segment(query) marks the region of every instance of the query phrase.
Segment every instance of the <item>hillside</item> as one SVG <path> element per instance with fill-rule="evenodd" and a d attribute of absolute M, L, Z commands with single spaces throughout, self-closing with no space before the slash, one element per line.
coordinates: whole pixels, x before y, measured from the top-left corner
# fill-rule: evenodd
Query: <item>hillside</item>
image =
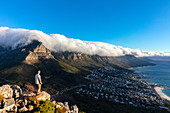
<path fill-rule="evenodd" d="M 93 111 L 97 112 L 101 110 L 104 112 L 108 110 L 102 107 L 107 105 L 109 110 L 113 110 L 111 107 L 114 103 L 114 110 L 119 110 L 122 105 L 123 104 L 119 104 L 105 100 L 99 100 L 100 102 L 99 107 L 94 107 L 95 104 L 98 103 L 98 100 L 93 99 L 76 94 L 74 90 L 70 90 L 75 88 L 75 89 L 93 82 L 97 82 L 97 79 L 91 81 L 91 80 L 86 79 L 86 76 L 91 73 L 95 72 L 96 69 L 108 67 L 112 67 L 115 71 L 121 75 L 122 72 L 133 72 L 127 68 L 129 68 L 138 66 L 155 65 L 153 64 L 137 58 L 135 56 L 129 55 L 122 56 L 116 57 L 101 56 L 95 55 L 89 55 L 81 53 L 73 52 L 52 52 L 44 46 L 41 42 L 37 41 L 33 41 L 33 43 L 23 47 L 18 48 L 13 50 L 9 48 L 9 49 L 0 48 L 0 61 L 1 59 L 0 68 L 0 78 L 1 76 L 0 82 L 3 83 L 5 82 L 10 84 L 13 83 L 17 84 L 24 88 L 29 85 L 34 85 L 34 76 L 39 68 L 42 72 L 43 90 L 44 90 L 51 94 L 53 99 L 56 99 L 62 102 L 67 101 L 72 104 L 77 104 L 81 110 L 86 111 L 91 111 L 94 106 Z M 124 112 L 128 109 L 128 111 L 133 111 L 139 109 L 138 107 L 134 107 L 127 105 L 123 105 L 125 107 Z M 87 104 L 94 102 L 90 106 Z M 140 111 L 143 111 L 141 108 L 140 107 Z M 146 108 L 144 111 L 147 111 Z M 103 103 L 107 102 L 107 104 Z M 116 75 L 111 75 L 114 76 Z"/>
<path fill-rule="evenodd" d="M 46 81 L 50 81 L 50 83 L 48 82 L 46 83 L 51 84 L 50 87 L 56 87 L 60 89 L 61 88 L 77 84 L 84 82 L 86 82 L 82 76 L 87 74 L 93 70 L 94 69 L 107 66 L 111 66 L 117 68 L 128 68 L 138 66 L 153 65 L 152 63 L 146 62 L 135 57 L 131 55 L 122 56 L 118 57 L 104 57 L 96 55 L 89 55 L 81 53 L 71 52 L 52 52 L 44 46 L 41 42 L 35 41 L 34 42 L 26 46 L 16 49 L 13 50 L 0 48 L 0 54 L 2 54 L 0 57 L 0 69 L 1 79 L 18 82 L 20 81 L 25 82 L 31 82 L 33 85 L 34 78 L 33 76 L 35 75 L 37 70 L 39 69 L 42 71 L 44 84 Z"/>

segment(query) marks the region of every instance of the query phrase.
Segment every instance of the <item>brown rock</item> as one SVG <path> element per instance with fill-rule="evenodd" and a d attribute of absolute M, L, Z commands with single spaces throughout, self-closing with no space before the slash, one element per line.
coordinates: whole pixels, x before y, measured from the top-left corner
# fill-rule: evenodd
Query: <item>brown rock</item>
<path fill-rule="evenodd" d="M 31 92 L 27 93 L 24 93 L 23 96 L 25 97 L 29 97 L 36 96 L 36 94 Z"/>
<path fill-rule="evenodd" d="M 10 85 L 11 89 L 12 87 L 13 93 L 13 97 L 16 98 L 20 97 L 22 94 L 22 89 L 17 85 Z"/>
<path fill-rule="evenodd" d="M 26 57 L 25 62 L 29 64 L 34 63 L 40 62 L 38 61 L 41 59 L 47 59 L 54 58 L 54 57 L 51 53 L 49 49 L 48 49 L 41 43 L 32 51 L 30 51 L 28 56 Z"/>
<path fill-rule="evenodd" d="M 50 94 L 46 93 L 48 92 L 43 91 L 41 92 L 40 93 L 38 96 L 36 96 L 37 101 L 38 100 L 43 100 L 44 101 L 48 99 L 49 101 L 50 99 Z"/>
<path fill-rule="evenodd" d="M 78 108 L 75 104 L 74 106 L 71 106 L 70 111 L 72 113 L 78 113 Z"/>
<path fill-rule="evenodd" d="M 12 98 L 13 96 L 13 91 L 10 85 L 2 85 L 4 86 L 0 87 L 0 94 L 4 96 L 4 98 Z"/>
<path fill-rule="evenodd" d="M 5 99 L 3 104 L 4 106 L 3 110 L 4 109 L 8 111 L 11 111 L 9 110 L 13 109 L 14 105 L 15 107 L 15 103 L 14 99 Z"/>
<path fill-rule="evenodd" d="M 7 113 L 5 109 L 0 109 L 0 113 Z"/>
<path fill-rule="evenodd" d="M 23 113 L 29 110 L 24 106 L 24 108 L 23 106 L 20 110 L 19 108 L 19 113 Z"/>
<path fill-rule="evenodd" d="M 2 85 L 4 86 L 0 87 L 0 94 L 4 96 L 4 98 L 16 98 L 20 97 L 22 93 L 22 89 L 17 85 L 10 85 L 6 84 L 8 85 Z"/>

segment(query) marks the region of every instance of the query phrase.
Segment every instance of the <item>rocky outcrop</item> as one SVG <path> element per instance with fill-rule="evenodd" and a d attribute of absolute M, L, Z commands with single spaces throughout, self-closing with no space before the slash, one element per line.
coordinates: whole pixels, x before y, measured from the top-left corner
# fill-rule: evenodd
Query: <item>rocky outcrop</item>
<path fill-rule="evenodd" d="M 22 91 L 20 87 L 16 85 L 2 85 L 4 86 L 0 87 L 0 94 L 4 96 L 4 98 L 17 98 L 21 96 L 22 95 Z"/>
<path fill-rule="evenodd" d="M 77 55 L 75 54 L 74 53 L 73 58 L 74 61 L 78 59 Z"/>
<path fill-rule="evenodd" d="M 65 103 L 59 102 L 58 102 L 54 105 L 56 105 L 56 109 L 60 108 L 61 109 L 65 109 L 66 110 L 65 113 L 78 113 L 78 111 L 79 111 L 77 106 L 75 105 L 74 105 L 70 107 L 69 108 L 68 102 L 63 102 Z"/>
<path fill-rule="evenodd" d="M 29 97 L 36 96 L 36 94 L 31 92 L 27 92 L 29 93 L 24 93 L 23 96 L 25 97 Z"/>
<path fill-rule="evenodd" d="M 70 111 L 70 113 L 78 113 L 78 107 L 76 105 L 72 105 L 74 106 L 71 106 Z"/>
<path fill-rule="evenodd" d="M 1 106 L 0 113 L 7 113 L 9 111 L 17 112 L 17 109 L 15 104 L 16 104 L 14 99 L 4 99 L 4 101 L 2 103 L 3 106 Z"/>
<path fill-rule="evenodd" d="M 7 113 L 5 109 L 0 109 L 0 113 Z"/>
<path fill-rule="evenodd" d="M 0 113 L 4 113 L 13 112 L 15 113 L 18 112 L 20 113 L 29 112 L 33 110 L 36 103 L 42 101 L 50 100 L 51 95 L 44 91 L 40 92 L 40 94 L 36 96 L 36 94 L 34 93 L 28 93 L 22 94 L 22 90 L 19 86 L 15 85 L 2 85 L 4 86 L 0 87 L 0 94 L 4 96 L 6 98 L 1 102 L 2 104 L 0 106 Z M 78 109 L 76 105 L 69 107 L 68 102 L 63 102 L 65 103 L 59 102 L 53 101 L 53 102 L 55 105 L 55 110 L 65 109 L 64 113 L 78 113 Z"/>
<path fill-rule="evenodd" d="M 74 61 L 78 59 L 81 59 L 82 55 L 81 53 L 74 53 L 73 55 L 73 59 Z"/>
<path fill-rule="evenodd" d="M 13 93 L 13 98 L 19 98 L 22 94 L 22 89 L 17 85 L 10 85 L 11 89 L 12 87 Z"/>
<path fill-rule="evenodd" d="M 40 100 L 45 101 L 46 100 L 50 100 L 50 94 L 46 93 L 48 92 L 43 91 L 41 92 L 40 93 L 37 97 L 36 95 L 36 99 L 40 101 Z"/>
<path fill-rule="evenodd" d="M 25 60 L 25 62 L 29 64 L 34 63 L 36 63 L 40 61 L 38 60 L 47 59 L 54 58 L 49 49 L 47 49 L 41 42 L 33 51 L 29 51 L 29 53 Z"/>
<path fill-rule="evenodd" d="M 13 96 L 13 91 L 10 85 L 2 85 L 4 86 L 0 87 L 0 94 L 3 95 L 4 98 L 12 98 Z"/>
<path fill-rule="evenodd" d="M 7 111 L 9 111 L 13 109 L 15 105 L 15 103 L 14 99 L 5 99 L 3 105 L 4 103 L 4 109 Z"/>
<path fill-rule="evenodd" d="M 20 113 L 23 113 L 28 111 L 28 107 L 27 109 L 25 106 L 20 109 L 19 110 Z"/>

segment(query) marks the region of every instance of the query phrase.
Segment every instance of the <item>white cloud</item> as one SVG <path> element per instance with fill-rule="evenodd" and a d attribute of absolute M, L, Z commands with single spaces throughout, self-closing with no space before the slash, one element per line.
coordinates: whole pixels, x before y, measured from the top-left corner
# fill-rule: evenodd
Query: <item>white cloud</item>
<path fill-rule="evenodd" d="M 107 43 L 99 42 L 95 42 L 83 41 L 78 39 L 68 38 L 63 35 L 57 34 L 52 34 L 48 35 L 40 31 L 35 30 L 17 29 L 11 29 L 7 27 L 0 27 L 0 46 L 7 48 L 11 47 L 13 49 L 27 45 L 33 41 L 33 40 L 37 40 L 42 42 L 46 47 L 52 51 L 57 52 L 64 51 L 77 52 L 81 52 L 87 54 L 93 55 L 96 54 L 102 56 L 120 56 L 124 55 L 129 54 L 137 56 L 170 56 L 170 53 L 157 52 L 147 51 L 142 51 L 138 49 L 122 48 L 124 47 L 112 45 Z"/>

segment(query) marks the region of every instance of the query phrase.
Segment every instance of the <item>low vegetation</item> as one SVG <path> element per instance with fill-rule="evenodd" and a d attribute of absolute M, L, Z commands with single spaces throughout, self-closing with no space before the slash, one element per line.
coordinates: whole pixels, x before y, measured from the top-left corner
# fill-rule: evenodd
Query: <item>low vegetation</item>
<path fill-rule="evenodd" d="M 51 100 L 47 100 L 45 101 L 41 101 L 37 104 L 36 105 L 33 110 L 33 113 L 54 113 L 55 111 L 55 104 L 51 102 L 49 101 Z"/>
<path fill-rule="evenodd" d="M 58 108 L 55 108 L 55 104 L 51 102 L 49 101 L 51 100 L 47 100 L 45 101 L 40 101 L 35 105 L 33 110 L 32 113 L 65 113 L 66 111 L 66 109 L 62 107 Z"/>

